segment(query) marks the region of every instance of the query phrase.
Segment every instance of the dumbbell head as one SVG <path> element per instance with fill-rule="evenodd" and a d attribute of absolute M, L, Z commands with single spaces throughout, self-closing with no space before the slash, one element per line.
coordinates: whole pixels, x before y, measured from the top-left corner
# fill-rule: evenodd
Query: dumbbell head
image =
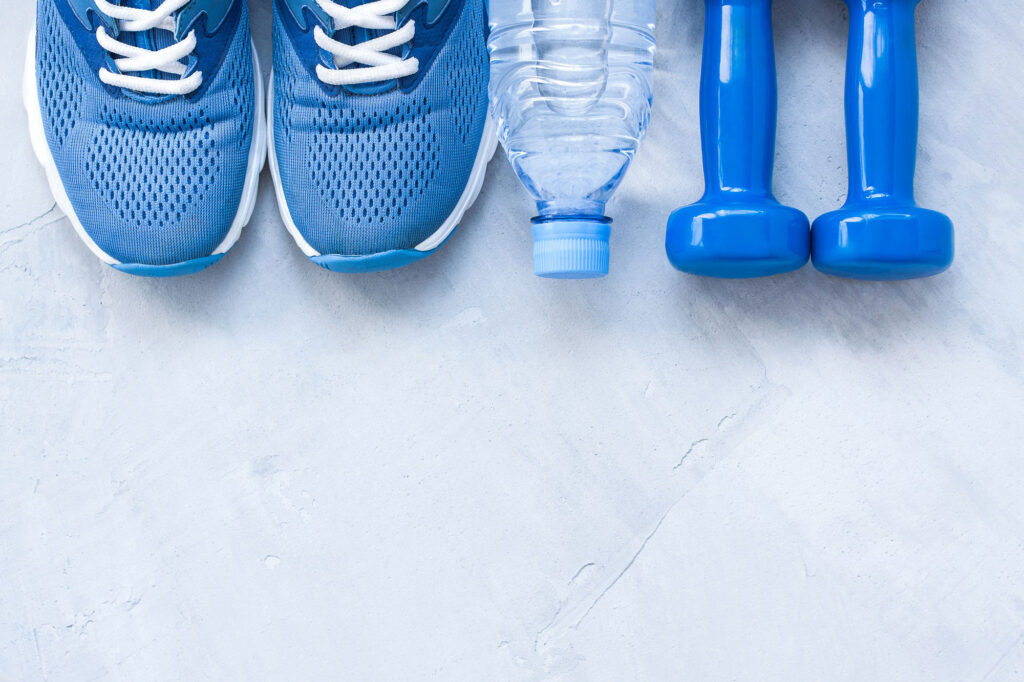
<path fill-rule="evenodd" d="M 802 212 L 769 199 L 763 199 L 740 203 L 724 203 L 720 199 L 706 200 L 676 210 L 669 219 L 666 241 L 666 251 L 673 266 L 686 273 L 721 278 L 747 278 L 774 275 L 797 269 L 807 263 L 809 244 L 808 220 Z"/>
<path fill-rule="evenodd" d="M 866 280 L 898 280 L 925 277 L 941 273 L 951 265 L 954 255 L 953 225 L 948 217 L 936 211 L 911 205 L 903 207 L 885 207 L 881 206 L 845 208 L 822 215 L 814 223 L 812 234 L 813 266 L 826 274 Z"/>
<path fill-rule="evenodd" d="M 708 0 L 706 7 L 700 95 L 700 112 L 705 192 L 702 200 L 673 212 L 668 222 L 665 247 L 671 264 L 686 273 L 723 278 L 747 278 L 774 275 L 799 268 L 808 261 L 809 223 L 801 211 L 778 204 L 771 192 L 774 157 L 777 93 L 770 0 Z"/>

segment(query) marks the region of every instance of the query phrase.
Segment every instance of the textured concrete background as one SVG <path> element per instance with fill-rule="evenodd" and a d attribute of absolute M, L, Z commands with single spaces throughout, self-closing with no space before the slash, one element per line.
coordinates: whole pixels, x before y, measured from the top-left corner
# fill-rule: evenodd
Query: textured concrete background
<path fill-rule="evenodd" d="M 136 280 L 100 265 L 57 211 L 30 150 L 19 93 L 24 44 L 35 3 L 14 0 L 0 29 L 0 122 L 5 129 L 0 194 L 0 679 L 25 680 L 1007 680 L 1024 678 L 1024 292 L 1022 21 L 1022 0 L 929 0 L 919 10 L 922 110 L 918 185 L 921 204 L 949 212 L 959 231 L 954 270 L 930 281 L 875 285 L 831 279 L 811 270 L 760 282 L 703 281 L 674 272 L 662 253 L 668 212 L 701 194 L 697 94 L 703 9 L 699 0 L 661 1 L 656 108 L 649 136 L 614 206 L 613 273 L 602 282 L 551 282 L 531 275 L 528 200 L 501 156 L 492 161 L 488 185 L 457 236 L 436 257 L 403 271 L 360 277 L 334 276 L 307 263 L 281 226 L 268 176 L 251 226 L 226 261 L 199 276 L 175 281 Z M 846 21 L 840 0 L 781 0 L 775 4 L 781 98 L 776 194 L 814 216 L 840 204 L 845 190 L 842 90 Z M 253 2 L 255 33 L 269 69 L 269 2 Z"/>

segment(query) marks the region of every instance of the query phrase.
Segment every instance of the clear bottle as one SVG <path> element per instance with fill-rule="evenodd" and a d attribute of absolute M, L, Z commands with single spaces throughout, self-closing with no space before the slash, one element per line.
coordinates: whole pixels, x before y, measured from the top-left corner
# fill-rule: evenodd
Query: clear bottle
<path fill-rule="evenodd" d="M 605 214 L 606 204 L 620 183 L 646 130 L 651 110 L 653 72 L 655 0 L 490 0 L 491 110 L 497 122 L 498 133 L 516 173 L 537 202 L 539 214 L 533 221 L 535 274 L 559 278 L 586 278 L 607 275 L 610 219 Z"/>

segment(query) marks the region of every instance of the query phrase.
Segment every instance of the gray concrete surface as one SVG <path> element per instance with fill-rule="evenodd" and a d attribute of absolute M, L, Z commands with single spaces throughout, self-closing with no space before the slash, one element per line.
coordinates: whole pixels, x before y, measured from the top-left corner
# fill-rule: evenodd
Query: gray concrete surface
<path fill-rule="evenodd" d="M 100 265 L 57 211 L 29 146 L 19 93 L 24 46 L 35 3 L 16 0 L 0 26 L 0 126 L 4 131 L 0 196 L 0 677 L 6 680 L 780 680 L 1008 680 L 1024 678 L 1024 303 L 1024 178 L 1023 3 L 1019 0 L 930 0 L 918 9 L 922 96 L 918 200 L 954 217 L 959 253 L 950 273 L 925 281 L 874 285 L 828 278 L 810 269 L 761 282 L 702 281 L 672 271 L 661 247 L 666 216 L 701 193 L 697 106 L 702 10 L 699 0 L 661 1 L 656 109 L 649 136 L 617 200 L 611 277 L 583 283 L 542 281 L 531 274 L 528 200 L 501 155 L 493 159 L 486 188 L 456 237 L 437 256 L 407 270 L 363 277 L 334 276 L 307 263 L 281 226 L 267 175 L 254 220 L 234 252 L 209 272 L 176 282 L 133 279 Z M 780 0 L 775 4 L 781 99 L 776 194 L 814 216 L 841 204 L 846 186 L 842 115 L 846 16 L 839 0 Z M 253 2 L 254 26 L 266 69 L 270 68 L 269 1 Z"/>

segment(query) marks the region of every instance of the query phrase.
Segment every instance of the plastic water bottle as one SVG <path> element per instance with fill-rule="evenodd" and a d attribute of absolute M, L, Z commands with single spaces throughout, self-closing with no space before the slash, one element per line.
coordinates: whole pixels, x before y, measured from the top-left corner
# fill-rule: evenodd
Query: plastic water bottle
<path fill-rule="evenodd" d="M 513 168 L 538 205 L 539 214 L 533 221 L 535 274 L 555 278 L 587 278 L 604 276 L 608 272 L 610 219 L 605 215 L 606 205 L 620 183 L 646 130 L 651 111 L 653 71 L 655 0 L 489 0 L 492 110 L 499 134 Z"/>

